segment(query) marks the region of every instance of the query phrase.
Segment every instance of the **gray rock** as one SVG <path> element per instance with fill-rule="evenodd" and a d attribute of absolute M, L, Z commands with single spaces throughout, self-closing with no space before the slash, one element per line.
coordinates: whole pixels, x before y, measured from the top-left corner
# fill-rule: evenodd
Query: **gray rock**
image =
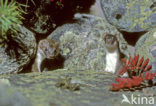
<path fill-rule="evenodd" d="M 121 39 L 120 44 L 121 45 L 126 43 L 122 37 L 122 36 L 117 30 L 117 29 L 109 24 L 101 18 L 92 16 L 93 15 L 80 14 L 76 14 L 73 23 L 65 24 L 59 27 L 53 32 L 48 36 L 48 38 L 53 39 L 57 41 L 60 41 L 60 47 L 62 51 L 61 55 L 63 55 L 65 59 L 64 66 L 64 68 L 79 70 L 83 69 L 84 70 L 104 70 L 105 66 L 105 54 L 104 43 L 102 39 L 102 36 L 104 32 L 111 33 L 109 34 L 119 35 Z M 127 50 L 121 50 L 125 52 Z"/>
<path fill-rule="evenodd" d="M 21 93 L 13 88 L 13 87 L 0 83 L 0 106 L 31 106 L 31 104 L 28 100 L 28 99 L 24 97 Z"/>
<path fill-rule="evenodd" d="M 118 28 L 118 29 L 123 30 L 129 32 L 135 32 L 146 31 L 156 26 L 156 0 L 110 0 L 101 0 L 101 5 L 106 18 L 110 23 Z"/>
<path fill-rule="evenodd" d="M 155 72 L 156 72 L 156 29 L 154 29 L 145 34 L 140 38 L 136 44 L 135 48 L 136 46 L 136 53 L 139 54 L 141 55 L 139 56 L 144 56 L 146 60 L 148 57 L 150 60 L 151 65 L 152 63 L 152 70 L 150 71 Z"/>
<path fill-rule="evenodd" d="M 33 33 L 29 31 L 29 30 L 22 26 L 20 26 L 20 30 L 18 34 L 18 35 L 15 36 L 14 40 L 10 40 L 7 44 L 4 45 L 6 46 L 0 47 L 0 74 L 7 73 L 16 72 L 20 72 L 24 67 L 25 66 L 26 66 L 35 55 L 36 51 L 36 41 Z"/>
<path fill-rule="evenodd" d="M 24 95 L 24 97 L 28 98 L 30 99 L 33 106 L 134 106 L 136 105 L 124 103 L 122 105 L 121 102 L 123 99 L 122 94 L 125 94 L 128 98 L 130 101 L 132 93 L 135 97 L 143 98 L 141 97 L 152 97 L 153 94 L 156 101 L 156 86 L 143 88 L 142 86 L 137 88 L 133 91 L 127 90 L 121 90 L 118 92 L 113 92 L 109 91 L 110 86 L 115 80 L 115 75 L 103 72 L 97 72 L 93 70 L 76 70 L 58 69 L 60 70 L 51 71 L 40 74 L 41 73 L 32 73 L 22 74 L 16 75 L 18 74 L 1 76 L 0 77 L 7 79 L 9 79 L 12 86 L 16 87 L 16 89 Z M 65 77 L 72 78 L 72 80 L 78 81 L 80 85 L 80 89 L 77 91 L 71 91 L 67 89 L 61 89 L 57 87 L 56 86 L 57 82 L 61 79 L 67 78 Z M 141 106 L 149 106 L 151 105 L 147 105 L 145 101 L 143 105 L 142 103 Z M 135 100 L 138 101 L 138 98 Z M 140 89 L 142 90 L 137 90 Z M 147 99 L 150 100 L 152 99 Z"/>

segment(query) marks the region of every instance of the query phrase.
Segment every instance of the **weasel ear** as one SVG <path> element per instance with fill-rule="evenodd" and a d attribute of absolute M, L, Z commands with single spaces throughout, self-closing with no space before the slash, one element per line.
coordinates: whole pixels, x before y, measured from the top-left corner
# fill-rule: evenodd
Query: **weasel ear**
<path fill-rule="evenodd" d="M 121 36 L 117 35 L 116 36 L 117 41 L 120 41 L 120 37 Z"/>
<path fill-rule="evenodd" d="M 105 42 L 105 38 L 107 34 L 107 33 L 105 32 L 102 37 L 102 38 Z"/>

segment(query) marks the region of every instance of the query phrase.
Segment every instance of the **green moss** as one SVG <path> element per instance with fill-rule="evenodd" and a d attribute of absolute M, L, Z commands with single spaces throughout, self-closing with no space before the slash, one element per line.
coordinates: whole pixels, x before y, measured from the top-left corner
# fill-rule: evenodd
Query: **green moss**
<path fill-rule="evenodd" d="M 58 106 L 66 106 L 81 105 L 90 105 L 93 103 L 103 103 L 107 104 L 109 103 L 113 106 L 112 104 L 116 104 L 114 105 L 120 104 L 122 97 L 123 92 L 116 92 L 118 93 L 113 92 L 113 93 L 109 91 L 109 87 L 113 80 L 115 76 L 111 74 L 103 72 L 97 72 L 93 70 L 76 70 L 58 69 L 60 70 L 55 70 L 51 72 L 45 72 L 41 74 L 39 73 L 31 73 L 15 75 L 0 75 L 0 78 L 5 78 L 10 80 L 11 85 L 15 87 L 18 91 L 22 92 L 22 94 L 28 98 L 30 98 L 33 105 L 34 106 L 50 106 L 50 104 Z M 69 90 L 57 88 L 55 85 L 60 77 L 62 78 L 66 78 L 66 76 L 71 76 L 73 80 L 79 81 L 81 89 L 79 91 L 73 92 Z M 143 95 L 143 93 L 141 92 L 135 91 L 136 96 L 138 94 Z M 124 92 L 127 96 L 130 94 L 131 96 L 131 92 L 128 95 L 128 92 Z M 155 92 L 155 90 L 153 90 L 153 95 Z"/>
<path fill-rule="evenodd" d="M 96 71 L 100 70 L 104 70 L 105 66 L 105 52 L 104 43 L 102 37 L 105 32 L 120 36 L 120 44 L 123 44 L 121 43 L 126 42 L 123 38 L 120 32 L 118 32 L 116 28 L 107 23 L 101 18 L 96 17 L 98 18 L 96 18 L 95 26 L 92 28 L 90 32 L 88 31 L 85 32 L 85 31 L 78 33 L 79 34 L 73 32 L 67 31 L 61 36 L 60 41 L 60 47 L 62 50 L 62 55 L 65 56 L 66 59 L 64 63 L 64 67 L 68 69 L 77 70 L 96 70 Z M 125 51 L 127 50 L 123 50 L 121 51 Z"/>
<path fill-rule="evenodd" d="M 156 12 L 153 12 L 149 7 L 151 6 L 152 2 L 153 1 L 147 0 L 141 0 L 143 1 L 137 0 L 133 0 L 135 1 L 132 1 L 128 3 L 127 4 L 126 9 L 127 7 L 127 14 L 128 14 L 126 18 L 125 16 L 126 20 L 131 20 L 132 18 L 128 16 L 133 16 L 133 21 L 132 28 L 136 27 L 138 23 L 139 25 L 140 23 L 140 27 L 143 29 L 149 28 L 147 27 L 151 24 L 150 22 L 148 23 L 143 22 L 146 20 L 148 20 L 148 19 L 152 14 L 156 13 Z M 129 11 L 139 11 L 139 14 L 135 14 Z M 138 7 L 140 8 L 136 8 L 136 6 Z M 138 10 L 135 10 L 136 9 Z"/>

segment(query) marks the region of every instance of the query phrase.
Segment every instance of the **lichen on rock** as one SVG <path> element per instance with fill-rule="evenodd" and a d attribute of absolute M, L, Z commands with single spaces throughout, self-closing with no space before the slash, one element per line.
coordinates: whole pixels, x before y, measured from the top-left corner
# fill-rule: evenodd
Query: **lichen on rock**
<path fill-rule="evenodd" d="M 118 29 L 123 30 L 129 32 L 138 32 L 150 30 L 150 29 L 155 27 L 156 25 L 156 20 L 155 22 L 156 15 L 156 11 L 155 0 L 114 0 L 110 1 L 106 0 L 101 0 L 101 2 L 102 8 L 106 18 L 110 23 L 118 28 Z"/>
<path fill-rule="evenodd" d="M 9 40 L 5 46 L 0 47 L 0 74 L 11 73 L 16 73 L 22 71 L 23 68 L 27 65 L 28 65 L 31 60 L 35 55 L 37 46 L 35 37 L 33 33 L 23 26 L 19 26 L 19 29 L 18 36 L 13 37 L 15 38 L 9 39 Z"/>
<path fill-rule="evenodd" d="M 117 31 L 117 29 L 109 24 L 104 20 L 102 18 L 91 16 L 93 15 L 81 14 L 77 14 L 76 13 L 75 18 L 76 23 L 65 24 L 59 27 L 53 32 L 48 37 L 48 38 L 56 40 L 60 42 L 61 54 L 61 55 L 65 57 L 64 66 L 64 68 L 70 69 L 81 70 L 96 70 L 94 71 L 104 70 L 105 66 L 105 52 L 104 43 L 102 37 L 104 33 L 109 33 L 114 35 L 118 35 L 120 38 L 120 44 L 125 43 L 127 43 L 126 42 L 119 31 Z M 127 51 L 125 50 L 121 50 L 121 51 L 126 53 Z"/>
<path fill-rule="evenodd" d="M 142 36 L 138 41 L 135 47 L 136 47 L 136 53 L 141 55 L 142 56 L 146 57 L 144 58 L 149 58 L 150 62 L 153 64 L 152 69 L 154 72 L 156 68 L 155 66 L 156 62 L 156 54 L 155 56 L 156 52 L 156 48 L 155 50 L 156 46 L 156 36 L 155 38 L 156 29 L 155 28 L 153 29 Z"/>

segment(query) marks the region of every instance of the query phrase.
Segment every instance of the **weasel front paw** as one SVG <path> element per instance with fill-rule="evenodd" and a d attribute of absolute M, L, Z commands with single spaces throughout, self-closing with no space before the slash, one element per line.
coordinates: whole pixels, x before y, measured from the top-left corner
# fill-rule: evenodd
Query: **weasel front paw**
<path fill-rule="evenodd" d="M 116 70 L 111 69 L 106 67 L 105 70 L 105 72 L 113 73 L 114 75 L 115 71 Z"/>

